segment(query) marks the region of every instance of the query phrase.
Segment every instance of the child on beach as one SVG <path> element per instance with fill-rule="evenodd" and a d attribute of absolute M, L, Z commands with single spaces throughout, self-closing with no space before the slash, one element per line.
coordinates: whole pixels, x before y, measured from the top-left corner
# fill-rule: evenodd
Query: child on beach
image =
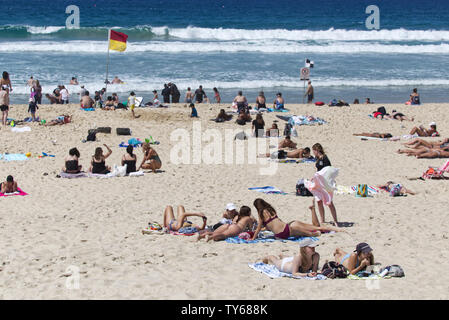
<path fill-rule="evenodd" d="M 30 112 L 32 117 L 32 120 L 33 122 L 37 120 L 36 119 L 35 114 L 37 109 L 39 109 L 36 103 L 34 98 L 30 98 L 29 101 L 29 105 L 28 112 Z"/>
<path fill-rule="evenodd" d="M 128 101 L 127 105 L 130 109 L 132 113 L 133 118 L 138 118 L 138 116 L 136 116 L 134 112 L 136 98 L 135 100 L 135 93 L 133 92 L 131 92 L 129 98 L 128 96 Z"/>
<path fill-rule="evenodd" d="M 191 113 L 190 117 L 194 118 L 192 117 L 198 118 L 198 114 L 194 104 L 192 102 L 189 106 L 191 109 Z"/>

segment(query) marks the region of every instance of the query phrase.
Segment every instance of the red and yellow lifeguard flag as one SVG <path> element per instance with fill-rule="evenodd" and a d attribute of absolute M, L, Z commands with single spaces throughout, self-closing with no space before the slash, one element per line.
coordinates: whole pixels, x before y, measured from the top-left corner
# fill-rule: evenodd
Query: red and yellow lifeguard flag
<path fill-rule="evenodd" d="M 126 49 L 126 44 L 128 36 L 126 34 L 112 30 L 109 30 L 109 49 L 112 50 L 121 51 L 125 51 Z"/>

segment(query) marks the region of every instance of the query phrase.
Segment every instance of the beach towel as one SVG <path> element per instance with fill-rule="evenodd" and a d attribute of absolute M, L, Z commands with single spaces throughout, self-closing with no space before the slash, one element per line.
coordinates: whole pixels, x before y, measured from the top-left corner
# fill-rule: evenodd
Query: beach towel
<path fill-rule="evenodd" d="M 297 125 L 299 126 L 304 125 L 313 125 L 317 124 L 319 125 L 326 124 L 328 123 L 324 120 L 320 118 L 316 118 L 312 116 L 306 116 L 302 115 L 298 116 L 294 115 L 289 118 L 288 123 L 292 125 L 292 126 Z"/>
<path fill-rule="evenodd" d="M 85 172 L 76 173 L 71 173 L 61 172 L 58 177 L 71 179 L 74 178 L 79 178 L 88 177 L 88 174 Z"/>
<path fill-rule="evenodd" d="M 279 189 L 272 186 L 267 186 L 263 187 L 258 187 L 248 188 L 248 190 L 256 191 L 258 192 L 262 192 L 266 194 L 281 194 L 283 195 L 288 194 Z"/>
<path fill-rule="evenodd" d="M 17 196 L 24 196 L 28 195 L 28 194 L 19 188 L 17 188 L 18 191 L 14 193 L 0 193 L 0 197 Z"/>
<path fill-rule="evenodd" d="M 361 272 L 360 272 L 355 275 L 349 274 L 347 277 L 347 279 L 354 280 L 373 280 L 386 279 L 390 279 L 393 277 L 389 276 L 386 276 L 382 277 L 381 275 L 377 274 L 365 275 L 365 273 Z"/>
<path fill-rule="evenodd" d="M 264 264 L 263 262 L 259 262 L 257 263 L 249 263 L 248 266 L 252 269 L 256 271 L 260 272 L 271 278 L 276 278 L 287 277 L 297 279 L 318 280 L 325 280 L 328 278 L 324 276 L 319 274 L 315 277 L 307 277 L 293 276 L 292 274 L 286 273 L 279 271 L 274 265 Z"/>
<path fill-rule="evenodd" d="M 31 131 L 31 128 L 27 126 L 26 127 L 22 127 L 22 128 L 15 127 L 11 128 L 11 131 L 14 132 L 27 132 Z"/>
<path fill-rule="evenodd" d="M 195 235 L 197 233 L 181 233 L 177 231 L 169 231 L 166 233 L 173 235 L 191 236 Z"/>
<path fill-rule="evenodd" d="M 267 108 L 267 112 L 290 112 L 289 109 L 284 109 L 286 108 L 279 109 Z"/>
<path fill-rule="evenodd" d="M 321 200 L 325 205 L 329 205 L 333 199 L 333 194 L 335 190 L 337 190 L 335 179 L 337 177 L 339 169 L 331 166 L 328 166 L 315 173 L 313 178 L 309 181 L 310 180 L 305 180 L 304 184 L 307 189 L 314 195 L 317 200 Z"/>
<path fill-rule="evenodd" d="M 284 242 L 290 241 L 291 242 L 300 242 L 306 239 L 310 239 L 314 241 L 318 241 L 319 239 L 315 237 L 290 237 L 287 239 L 276 239 L 274 235 L 275 234 L 270 231 L 265 231 L 267 232 L 261 232 L 258 237 L 254 240 L 246 240 L 237 236 L 228 238 L 225 240 L 227 243 L 238 244 L 260 243 L 279 241 Z"/>
<path fill-rule="evenodd" d="M 24 154 L 9 154 L 5 153 L 0 159 L 2 159 L 6 161 L 23 161 L 28 160 L 28 157 Z"/>
<path fill-rule="evenodd" d="M 95 111 L 95 108 L 80 108 L 81 110 L 88 111 Z"/>

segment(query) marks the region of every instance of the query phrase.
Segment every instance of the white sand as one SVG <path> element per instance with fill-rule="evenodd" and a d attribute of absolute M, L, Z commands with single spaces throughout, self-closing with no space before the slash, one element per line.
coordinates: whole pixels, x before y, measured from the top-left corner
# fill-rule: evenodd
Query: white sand
<path fill-rule="evenodd" d="M 351 134 L 357 132 L 390 132 L 394 135 L 407 134 L 414 125 L 436 121 L 443 137 L 449 136 L 449 104 L 426 104 L 421 106 L 387 105 L 388 112 L 393 108 L 417 119 L 412 123 L 408 122 L 371 120 L 368 115 L 380 105 L 335 108 L 300 105 L 288 105 L 293 114 L 310 114 L 324 118 L 329 124 L 321 126 L 301 126 L 296 140 L 300 146 L 312 146 L 316 141 L 321 143 L 334 166 L 341 169 L 337 181 L 342 186 L 360 183 L 379 184 L 392 179 L 419 193 L 415 196 L 391 198 L 385 193 L 372 198 L 362 199 L 349 195 L 335 195 L 335 203 L 340 221 L 355 223 L 346 233 L 322 235 L 317 251 L 321 254 L 320 268 L 326 259 L 333 259 L 332 252 L 337 246 L 351 252 L 358 242 L 366 241 L 372 246 L 376 260 L 384 265 L 399 264 L 405 269 L 406 278 L 383 280 L 371 286 L 364 281 L 342 280 L 311 281 L 286 279 L 271 279 L 248 268 L 246 264 L 268 254 L 293 254 L 299 249 L 297 244 L 280 242 L 261 244 L 197 243 L 193 237 L 165 235 L 142 235 L 141 231 L 151 219 L 162 222 L 162 213 L 166 205 L 184 204 L 187 210 L 206 213 L 210 225 L 218 221 L 227 202 L 250 206 L 254 215 L 254 198 L 262 197 L 274 206 L 284 221 L 296 219 L 309 222 L 310 216 L 307 207 L 312 199 L 286 195 L 265 195 L 247 190 L 248 187 L 272 185 L 292 194 L 298 177 L 310 178 L 316 170 L 313 164 L 280 164 L 276 176 L 260 175 L 257 165 L 177 165 L 170 163 L 170 133 L 177 128 L 192 130 L 192 120 L 188 117 L 189 109 L 182 106 L 165 110 L 135 109 L 142 118 L 134 120 L 127 111 L 107 111 L 84 112 L 76 106 L 41 106 L 40 117 L 49 120 L 64 112 L 75 115 L 72 124 L 47 128 L 31 123 L 32 132 L 14 133 L 8 128 L 1 128 L 1 153 L 55 153 L 56 158 L 35 158 L 21 162 L 0 162 L 0 177 L 2 181 L 11 173 L 28 196 L 0 198 L 0 298 L 5 299 L 110 299 L 125 298 L 148 299 L 397 299 L 402 298 L 449 299 L 448 248 L 448 181 L 408 181 L 406 177 L 418 177 L 429 165 L 440 166 L 445 159 L 423 160 L 396 154 L 401 142 L 363 141 Z M 124 148 L 118 148 L 119 143 L 130 137 L 115 135 L 115 127 L 131 127 L 134 136 L 143 139 L 151 135 L 162 143 L 155 147 L 162 159 L 164 172 L 136 178 L 90 179 L 59 179 L 54 176 L 59 173 L 69 149 L 76 146 L 81 151 L 81 164 L 87 167 L 95 148 L 106 142 L 114 152 L 107 161 L 108 165 L 119 164 Z M 223 124 L 208 121 L 221 109 L 216 105 L 200 105 L 198 109 L 202 128 L 238 128 L 233 121 Z M 98 142 L 82 143 L 93 124 L 113 127 L 113 134 L 98 134 Z M 80 289 L 66 289 L 68 266 L 76 266 L 80 272 Z M 10 117 L 23 120 L 28 106 L 16 105 L 11 108 Z M 263 115 L 267 126 L 271 126 L 276 114 Z M 138 159 L 142 160 L 141 151 L 137 149 Z M 327 221 L 331 218 L 326 208 Z"/>

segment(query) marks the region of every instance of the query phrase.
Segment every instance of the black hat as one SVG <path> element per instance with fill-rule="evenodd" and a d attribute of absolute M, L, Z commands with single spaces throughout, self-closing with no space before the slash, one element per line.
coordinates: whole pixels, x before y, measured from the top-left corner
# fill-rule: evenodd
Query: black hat
<path fill-rule="evenodd" d="M 359 243 L 356 247 L 356 248 L 355 252 L 360 253 L 371 253 L 369 252 L 373 251 L 371 247 L 366 243 Z"/>

